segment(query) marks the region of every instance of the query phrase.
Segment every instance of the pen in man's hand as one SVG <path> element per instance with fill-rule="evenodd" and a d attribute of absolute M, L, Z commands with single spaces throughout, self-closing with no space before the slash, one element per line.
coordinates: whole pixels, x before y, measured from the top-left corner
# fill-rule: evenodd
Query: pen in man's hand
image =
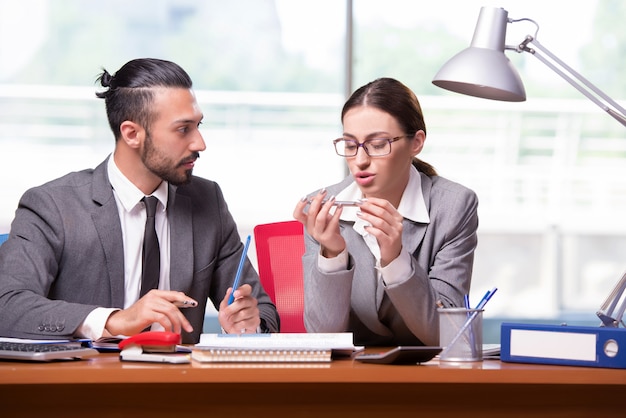
<path fill-rule="evenodd" d="M 239 264 L 234 283 L 233 284 L 232 291 L 229 297 L 228 301 L 228 305 L 232 304 L 234 300 L 234 294 L 235 290 L 239 287 L 239 283 L 242 273 L 243 267 L 246 257 L 249 245 L 252 237 L 248 235 L 242 254 Z"/>
<path fill-rule="evenodd" d="M 176 307 L 181 308 L 197 307 L 197 302 L 189 300 L 186 300 L 182 301 L 177 301 L 173 302 Z"/>

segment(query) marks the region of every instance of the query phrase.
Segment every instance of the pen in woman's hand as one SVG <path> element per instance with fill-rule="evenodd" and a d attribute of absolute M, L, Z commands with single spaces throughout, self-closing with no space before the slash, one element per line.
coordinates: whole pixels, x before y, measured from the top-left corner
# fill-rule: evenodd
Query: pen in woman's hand
<path fill-rule="evenodd" d="M 332 202 L 333 207 L 334 206 L 359 206 L 361 202 L 359 201 L 338 201 L 336 200 Z M 307 199 L 307 204 L 311 204 L 312 200 L 310 198 L 308 201 Z M 326 201 L 328 200 L 323 200 L 321 203 L 322 205 L 328 202 Z"/>

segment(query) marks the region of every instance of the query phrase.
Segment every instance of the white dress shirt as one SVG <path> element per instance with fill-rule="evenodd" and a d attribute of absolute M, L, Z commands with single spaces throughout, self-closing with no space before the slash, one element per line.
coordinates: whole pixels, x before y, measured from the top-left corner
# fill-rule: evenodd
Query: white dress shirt
<path fill-rule="evenodd" d="M 385 285 L 402 282 L 409 278 L 411 271 L 410 254 L 405 251 L 401 251 L 399 256 L 385 267 L 380 266 L 380 250 L 376 238 L 365 231 L 365 227 L 370 225 L 358 216 L 359 207 L 345 206 L 339 219 L 346 221 L 354 222 L 353 229 L 363 236 L 365 242 L 376 259 L 376 267 Z M 397 210 L 404 218 L 421 223 L 429 223 L 430 221 L 422 191 L 420 175 L 415 167 L 411 165 L 409 180 L 403 194 Z M 346 249 L 335 258 L 326 258 L 319 254 L 318 259 L 318 265 L 321 270 L 328 273 L 335 272 L 347 268 L 348 260 L 348 253 Z M 343 201 L 363 199 L 362 193 L 357 184 L 353 182 L 336 196 L 336 200 Z"/>
<path fill-rule="evenodd" d="M 146 217 L 145 205 L 142 201 L 145 195 L 119 170 L 114 161 L 113 155 L 110 155 L 107 166 L 109 179 L 117 205 L 122 231 L 124 259 L 124 277 L 125 287 L 124 310 L 134 304 L 139 298 L 141 286 L 142 266 L 142 251 Z M 160 247 L 160 267 L 159 290 L 170 290 L 170 259 L 169 224 L 167 219 L 168 183 L 163 180 L 153 194 L 159 200 L 155 217 L 155 225 Z M 107 319 L 118 308 L 96 308 L 87 317 L 78 330 L 79 337 L 97 339 L 102 337 Z M 152 326 L 152 330 L 163 329 L 158 324 Z"/>

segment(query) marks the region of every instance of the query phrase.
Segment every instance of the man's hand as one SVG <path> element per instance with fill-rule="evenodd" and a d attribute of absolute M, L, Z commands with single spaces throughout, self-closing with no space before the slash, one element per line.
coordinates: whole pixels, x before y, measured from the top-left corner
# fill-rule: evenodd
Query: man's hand
<path fill-rule="evenodd" d="M 218 319 L 221 326 L 228 334 L 255 333 L 260 325 L 260 316 L 256 298 L 251 296 L 252 287 L 248 284 L 244 284 L 234 291 L 234 300 L 232 304 L 228 305 L 228 298 L 233 291 L 232 287 L 228 289 L 226 294 L 219 307 Z"/>
<path fill-rule="evenodd" d="M 183 330 L 189 332 L 193 331 L 192 326 L 179 309 L 179 307 L 195 307 L 199 303 L 181 292 L 175 291 L 151 290 L 134 304 L 126 309 L 114 312 L 109 317 L 105 325 L 105 329 L 111 336 L 122 335 L 130 336 L 141 332 L 154 323 L 158 323 L 166 330 L 180 334 Z"/>

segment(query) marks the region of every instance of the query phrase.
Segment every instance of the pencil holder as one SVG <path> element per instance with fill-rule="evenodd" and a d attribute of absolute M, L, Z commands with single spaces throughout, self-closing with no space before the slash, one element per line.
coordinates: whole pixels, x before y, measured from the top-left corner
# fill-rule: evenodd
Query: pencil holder
<path fill-rule="evenodd" d="M 452 308 L 438 308 L 439 315 L 440 331 L 440 345 L 443 349 L 439 356 L 440 361 L 449 362 L 469 362 L 482 361 L 483 357 L 482 349 L 483 335 L 482 337 L 483 319 L 483 309 Z"/>

